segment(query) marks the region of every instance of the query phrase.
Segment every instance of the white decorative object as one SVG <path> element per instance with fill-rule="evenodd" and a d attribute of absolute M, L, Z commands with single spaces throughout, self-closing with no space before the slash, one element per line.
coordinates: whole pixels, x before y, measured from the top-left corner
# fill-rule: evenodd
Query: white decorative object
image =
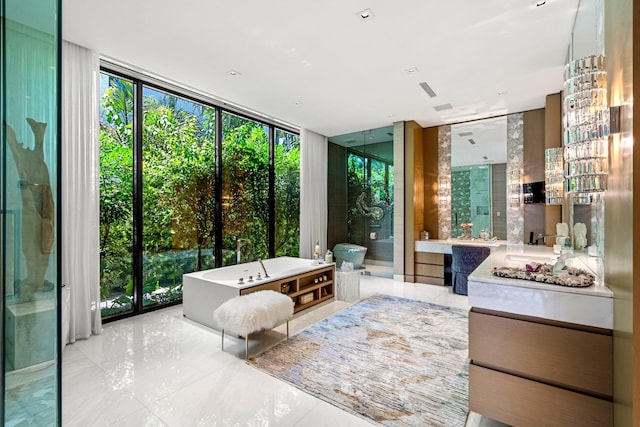
<path fill-rule="evenodd" d="M 289 296 L 270 290 L 266 290 L 238 296 L 227 301 L 218 307 L 213 313 L 214 323 L 220 327 L 222 332 L 222 349 L 224 344 L 224 336 L 225 330 L 231 331 L 245 337 L 246 349 L 245 357 L 248 357 L 248 336 L 252 333 L 272 328 L 287 321 L 287 338 L 288 336 L 288 321 L 293 317 L 294 303 Z"/>
<path fill-rule="evenodd" d="M 355 302 L 360 299 L 360 284 L 359 279 L 360 275 L 358 271 L 352 270 L 350 271 L 336 271 L 336 299 L 339 300 L 349 302 Z"/>
<path fill-rule="evenodd" d="M 556 244 L 563 246 L 567 246 L 566 245 L 569 239 L 568 237 L 569 235 L 569 227 L 567 223 L 561 222 L 563 223 L 557 223 L 556 226 Z"/>
<path fill-rule="evenodd" d="M 587 230 L 587 226 L 583 223 L 576 223 L 574 226 L 574 247 L 576 250 L 580 250 L 587 246 L 587 236 L 586 238 Z"/>

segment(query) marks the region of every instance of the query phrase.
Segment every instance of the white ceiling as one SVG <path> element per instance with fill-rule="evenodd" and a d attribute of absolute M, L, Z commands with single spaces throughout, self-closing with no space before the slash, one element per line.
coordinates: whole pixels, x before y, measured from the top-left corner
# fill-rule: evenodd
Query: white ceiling
<path fill-rule="evenodd" d="M 396 121 L 413 120 L 426 127 L 544 107 L 545 95 L 561 91 L 563 70 L 579 0 L 547 0 L 545 6 L 537 7 L 534 0 L 364 0 L 346 1 L 274 0 L 268 1 L 176 0 L 63 0 L 63 39 L 91 48 L 107 57 L 284 121 L 329 136 L 386 126 Z M 418 85 L 426 81 L 438 96 L 431 99 Z M 360 20 L 358 12 L 369 7 L 375 16 L 366 21 Z M 437 112 L 433 107 L 450 103 L 454 109 Z M 412 67 L 417 67 L 417 73 L 405 72 Z M 229 70 L 240 72 L 237 76 L 228 75 Z"/>

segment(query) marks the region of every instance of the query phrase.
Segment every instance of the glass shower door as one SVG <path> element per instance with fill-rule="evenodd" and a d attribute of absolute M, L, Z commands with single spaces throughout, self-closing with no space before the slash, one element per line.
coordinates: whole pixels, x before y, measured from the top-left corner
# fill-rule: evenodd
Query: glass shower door
<path fill-rule="evenodd" d="M 0 127 L 2 221 L 1 226 L 2 242 L 0 246 L 2 291 L 2 349 L 3 425 L 32 425 L 45 426 L 60 425 L 59 330 L 59 274 L 57 220 L 59 216 L 58 199 L 58 139 L 60 26 L 57 18 L 60 12 L 60 1 L 41 1 L 37 6 L 18 0 L 0 0 L 2 43 L 0 59 L 2 120 L 4 125 Z"/>

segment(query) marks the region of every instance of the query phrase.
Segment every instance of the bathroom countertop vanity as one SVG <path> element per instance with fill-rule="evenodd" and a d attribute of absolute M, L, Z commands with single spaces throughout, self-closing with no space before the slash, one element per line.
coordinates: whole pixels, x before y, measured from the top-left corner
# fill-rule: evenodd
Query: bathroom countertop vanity
<path fill-rule="evenodd" d="M 612 378 L 613 358 L 612 330 L 613 326 L 613 293 L 600 279 L 587 288 L 577 288 L 492 276 L 492 267 L 522 267 L 533 262 L 553 264 L 557 258 L 550 248 L 535 246 L 516 246 L 506 245 L 498 248 L 469 276 L 469 304 L 472 308 L 469 315 L 469 396 L 470 410 L 511 425 L 527 426 L 548 425 L 580 425 L 607 426 L 613 423 L 613 382 Z M 579 254 L 566 260 L 567 265 L 595 272 L 595 260 L 583 254 Z"/>
<path fill-rule="evenodd" d="M 435 253 L 452 254 L 452 245 L 464 245 L 483 246 L 495 249 L 502 245 L 506 245 L 508 241 L 500 240 L 465 239 L 457 239 L 453 239 L 439 240 L 438 239 L 420 240 L 415 241 L 415 252 L 422 252 Z"/>
<path fill-rule="evenodd" d="M 460 244 L 462 245 L 485 246 L 493 250 L 501 246 L 506 244 L 506 241 L 498 240 L 466 239 L 454 239 L 443 240 L 433 239 L 415 241 L 414 262 L 415 282 L 437 285 L 449 285 L 451 282 L 451 262 L 452 246 Z"/>

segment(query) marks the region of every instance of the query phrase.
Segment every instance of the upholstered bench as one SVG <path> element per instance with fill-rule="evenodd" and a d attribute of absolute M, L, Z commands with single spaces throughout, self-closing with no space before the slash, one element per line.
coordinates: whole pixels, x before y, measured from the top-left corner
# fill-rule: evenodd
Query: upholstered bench
<path fill-rule="evenodd" d="M 256 332 L 273 328 L 285 322 L 287 326 L 287 339 L 289 335 L 289 320 L 293 317 L 294 301 L 288 296 L 269 289 L 235 297 L 220 305 L 213 313 L 214 322 L 222 331 L 222 350 L 224 350 L 224 338 L 225 330 L 233 332 L 245 337 L 245 357 L 248 361 L 248 339 L 250 334 Z"/>

